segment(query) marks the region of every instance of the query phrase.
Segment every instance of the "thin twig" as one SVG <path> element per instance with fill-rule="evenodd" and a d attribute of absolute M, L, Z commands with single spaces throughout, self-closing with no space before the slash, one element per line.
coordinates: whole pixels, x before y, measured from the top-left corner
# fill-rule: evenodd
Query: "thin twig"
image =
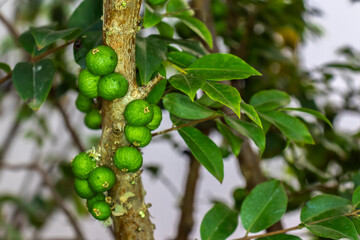
<path fill-rule="evenodd" d="M 258 238 L 270 236 L 284 233 L 302 228 L 301 224 L 290 228 L 284 229 L 282 229 L 277 231 L 261 234 L 251 236 L 247 236 L 242 238 L 234 239 L 235 240 L 248 240 Z"/>
<path fill-rule="evenodd" d="M 69 41 L 65 43 L 54 48 L 48 50 L 43 53 L 33 57 L 30 60 L 30 62 L 35 63 L 49 55 L 75 42 L 75 40 L 70 40 L 72 41 Z"/>
<path fill-rule="evenodd" d="M 66 126 L 70 133 L 72 137 L 73 142 L 75 143 L 81 152 L 83 152 L 86 150 L 81 141 L 80 138 L 75 130 L 71 125 L 69 118 L 65 110 L 60 101 L 56 101 L 55 104 L 55 105 L 59 110 L 62 116 Z"/>
<path fill-rule="evenodd" d="M 5 168 L 8 170 L 32 170 L 38 172 L 41 176 L 44 183 L 49 189 L 56 203 L 62 210 L 67 217 L 71 224 L 77 236 L 77 239 L 84 240 L 84 236 L 81 231 L 79 223 L 77 222 L 75 218 L 71 213 L 69 209 L 65 206 L 61 197 L 57 192 L 55 187 L 50 178 L 47 172 L 37 164 L 36 163 L 26 164 L 12 164 L 2 163 L 0 168 Z"/>
<path fill-rule="evenodd" d="M 19 129 L 20 123 L 20 121 L 16 120 L 15 121 L 11 127 L 6 137 L 5 138 L 4 143 L 1 147 L 0 154 L 0 166 L 3 161 L 4 157 L 9 149 L 15 138 Z"/>
<path fill-rule="evenodd" d="M 12 24 L 0 13 L 0 19 L 4 24 L 13 37 L 13 38 L 17 45 L 19 45 L 19 34 Z"/>
<path fill-rule="evenodd" d="M 9 73 L 5 76 L 0 79 L 0 84 L 4 83 L 5 82 L 11 78 L 12 77 L 12 73 L 11 72 Z"/>

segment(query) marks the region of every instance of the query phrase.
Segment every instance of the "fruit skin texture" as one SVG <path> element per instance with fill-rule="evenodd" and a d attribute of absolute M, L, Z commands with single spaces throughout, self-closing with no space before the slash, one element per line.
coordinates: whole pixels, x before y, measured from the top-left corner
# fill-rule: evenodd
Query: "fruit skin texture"
<path fill-rule="evenodd" d="M 80 111 L 86 113 L 90 111 L 91 111 L 93 103 L 91 99 L 85 96 L 80 93 L 79 93 L 75 102 L 76 108 Z"/>
<path fill-rule="evenodd" d="M 127 105 L 124 112 L 124 116 L 126 120 L 130 125 L 137 126 L 143 126 L 149 123 L 153 118 L 154 113 L 151 104 L 144 100 L 139 99 L 131 102 Z"/>
<path fill-rule="evenodd" d="M 111 73 L 107 75 L 106 75 L 99 80 L 98 85 L 98 90 L 99 96 L 109 101 L 125 96 L 128 90 L 129 85 L 127 80 L 121 74 L 117 73 Z"/>
<path fill-rule="evenodd" d="M 91 208 L 90 212 L 93 216 L 95 218 L 99 220 L 104 220 L 111 216 L 111 209 L 109 205 L 105 202 L 101 201 L 97 201 L 99 202 L 95 202 L 92 206 L 92 210 Z"/>
<path fill-rule="evenodd" d="M 96 162 L 89 156 L 84 152 L 83 152 L 75 156 L 75 157 L 71 163 L 72 170 L 75 177 L 81 179 L 87 179 L 89 174 L 92 170 L 96 168 Z"/>
<path fill-rule="evenodd" d="M 124 147 L 120 147 L 116 152 L 114 156 L 114 163 L 116 167 L 120 170 L 124 172 L 135 172 L 140 169 L 141 165 L 142 167 L 143 159 L 142 154 L 135 148 L 126 146 Z"/>
<path fill-rule="evenodd" d="M 102 193 L 111 189 L 114 185 L 116 181 L 116 177 L 114 172 L 109 168 L 105 167 L 99 167 L 95 169 L 89 174 L 89 175 L 88 179 L 90 187 L 96 192 L 98 193 Z"/>
<path fill-rule="evenodd" d="M 90 213 L 92 208 L 92 207 L 94 203 L 99 201 L 104 202 L 105 200 L 105 195 L 103 193 L 99 193 L 97 194 L 93 197 L 89 199 L 88 198 L 86 203 L 89 211 Z"/>
<path fill-rule="evenodd" d="M 87 199 L 94 197 L 96 194 L 96 192 L 92 190 L 90 186 L 89 185 L 88 181 L 86 180 L 75 178 L 74 185 L 75 190 L 78 195 L 82 198 Z"/>
<path fill-rule="evenodd" d="M 159 5 L 163 4 L 168 0 L 147 0 L 147 2 L 153 5 Z"/>
<path fill-rule="evenodd" d="M 100 79 L 100 76 L 98 76 L 90 72 L 89 70 L 85 69 L 80 72 L 78 80 L 78 86 L 80 93 L 86 97 L 90 98 L 94 98 L 98 96 L 98 91 L 97 86 Z"/>
<path fill-rule="evenodd" d="M 133 126 L 128 124 L 128 125 L 125 126 L 125 136 L 128 141 L 132 144 L 137 147 L 144 147 L 149 144 L 152 138 L 151 132 L 147 127 L 143 126 Z"/>
<path fill-rule="evenodd" d="M 154 104 L 151 104 L 153 109 L 154 115 L 152 121 L 146 125 L 151 131 L 155 130 L 156 129 L 160 126 L 162 119 L 162 112 L 160 107 Z"/>
<path fill-rule="evenodd" d="M 105 75 L 111 73 L 115 70 L 118 60 L 117 54 L 116 53 L 111 47 L 103 45 L 102 45 L 92 49 L 87 53 L 85 61 L 86 61 L 86 65 L 90 72 L 91 72 L 97 75 Z"/>
<path fill-rule="evenodd" d="M 102 126 L 101 125 L 102 120 L 101 115 L 96 109 L 92 110 L 85 115 L 84 122 L 87 127 L 91 129 L 98 129 Z"/>

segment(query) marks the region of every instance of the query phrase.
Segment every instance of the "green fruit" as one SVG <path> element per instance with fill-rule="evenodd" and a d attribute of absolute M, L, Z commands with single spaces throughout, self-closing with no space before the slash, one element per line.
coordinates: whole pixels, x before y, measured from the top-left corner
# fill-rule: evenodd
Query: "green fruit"
<path fill-rule="evenodd" d="M 100 79 L 100 76 L 98 76 L 90 72 L 89 70 L 85 69 L 80 72 L 78 80 L 78 86 L 80 93 L 89 98 L 94 98 L 98 96 L 98 91 L 97 86 Z"/>
<path fill-rule="evenodd" d="M 140 169 L 141 165 L 142 167 L 143 159 L 142 155 L 136 148 L 125 146 L 127 147 L 122 147 L 117 150 L 114 156 L 114 163 L 116 167 L 120 170 L 124 172 L 135 172 Z"/>
<path fill-rule="evenodd" d="M 146 1 L 152 5 L 159 5 L 163 4 L 168 0 L 148 0 Z"/>
<path fill-rule="evenodd" d="M 125 96 L 128 90 L 129 85 L 127 80 L 121 74 L 117 73 L 111 73 L 101 78 L 98 84 L 98 90 L 99 96 L 109 101 Z"/>
<path fill-rule="evenodd" d="M 93 197 L 89 199 L 88 198 L 86 203 L 89 211 L 90 212 L 92 208 L 92 207 L 95 202 L 100 202 L 98 201 L 104 202 L 105 200 L 105 195 L 103 193 L 99 193 L 97 194 Z"/>
<path fill-rule="evenodd" d="M 85 59 L 87 68 L 93 73 L 97 75 L 104 75 L 112 73 L 115 69 L 118 61 L 118 58 L 116 53 L 111 47 L 103 45 L 102 45 L 90 50 L 87 54 Z"/>
<path fill-rule="evenodd" d="M 143 126 L 134 126 L 127 124 L 125 127 L 125 135 L 127 140 L 132 144 L 137 147 L 144 147 L 149 144 L 152 138 L 151 132 L 147 127 Z"/>
<path fill-rule="evenodd" d="M 97 201 L 99 202 L 95 202 L 92 206 L 92 208 L 90 211 L 93 217 L 99 220 L 104 220 L 111 216 L 111 209 L 109 205 L 106 202 L 102 201 Z"/>
<path fill-rule="evenodd" d="M 86 113 L 90 111 L 91 111 L 93 103 L 92 99 L 87 97 L 86 97 L 80 93 L 79 93 L 75 102 L 76 108 L 80 111 Z"/>
<path fill-rule="evenodd" d="M 93 158 L 88 155 L 84 152 L 82 153 L 81 153 L 76 156 L 75 157 L 71 163 L 71 165 L 74 176 L 80 179 L 87 179 L 89 174 L 92 170 L 96 168 L 96 163 L 93 159 Z"/>
<path fill-rule="evenodd" d="M 105 167 L 99 167 L 95 169 L 89 174 L 89 175 L 88 179 L 90 187 L 96 192 L 98 193 L 102 193 L 111 189 L 114 185 L 116 181 L 116 177 L 114 172 L 109 168 Z"/>
<path fill-rule="evenodd" d="M 94 109 L 95 110 L 92 110 L 85 115 L 84 122 L 87 127 L 91 129 L 99 129 L 101 126 L 102 119 L 100 114 L 99 111 Z"/>
<path fill-rule="evenodd" d="M 82 198 L 87 199 L 94 197 L 96 194 L 94 190 L 89 186 L 89 182 L 86 180 L 75 178 L 74 185 L 75 190 L 78 195 Z"/>
<path fill-rule="evenodd" d="M 152 104 L 152 106 L 154 114 L 152 121 L 146 125 L 151 131 L 155 130 L 156 129 L 160 126 L 162 119 L 162 111 L 160 107 L 154 104 Z"/>
<path fill-rule="evenodd" d="M 124 112 L 124 116 L 126 120 L 130 125 L 137 126 L 143 126 L 149 123 L 150 123 L 153 118 L 154 113 L 151 104 L 144 100 L 135 100 L 129 103 L 126 107 Z"/>

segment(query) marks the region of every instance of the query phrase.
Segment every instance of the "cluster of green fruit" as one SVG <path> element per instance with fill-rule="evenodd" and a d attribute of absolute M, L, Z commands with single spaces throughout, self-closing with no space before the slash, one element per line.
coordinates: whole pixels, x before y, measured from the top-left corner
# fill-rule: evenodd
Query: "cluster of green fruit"
<path fill-rule="evenodd" d="M 114 172 L 109 168 L 102 166 L 98 167 L 94 158 L 87 153 L 84 152 L 77 155 L 73 160 L 71 164 L 72 170 L 75 177 L 74 187 L 77 194 L 82 198 L 87 199 L 87 207 L 89 211 L 96 219 L 100 220 L 104 220 L 108 218 L 111 214 L 111 208 L 105 200 L 104 192 L 109 191 L 114 185 L 116 181 L 116 177 Z"/>
<path fill-rule="evenodd" d="M 118 60 L 117 54 L 112 48 L 104 45 L 101 45 L 89 51 L 86 56 L 86 63 L 87 69 L 82 70 L 79 75 L 78 82 L 79 94 L 75 103 L 77 108 L 86 114 L 84 120 L 86 126 L 91 129 L 99 129 L 101 125 L 101 116 L 98 110 L 94 106 L 93 98 L 95 98 L 99 96 L 106 100 L 111 101 L 117 98 L 121 98 L 125 96 L 128 90 L 129 85 L 127 80 L 119 73 L 114 73 Z"/>

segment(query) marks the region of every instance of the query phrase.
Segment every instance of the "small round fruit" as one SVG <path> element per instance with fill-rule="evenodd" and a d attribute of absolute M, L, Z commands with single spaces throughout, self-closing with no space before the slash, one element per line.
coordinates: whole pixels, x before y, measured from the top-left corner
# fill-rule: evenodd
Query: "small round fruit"
<path fill-rule="evenodd" d="M 91 209 L 90 212 L 94 218 L 98 219 L 99 220 L 104 220 L 111 216 L 111 209 L 109 205 L 106 202 L 102 201 L 98 201 L 93 204 Z"/>
<path fill-rule="evenodd" d="M 151 104 L 153 109 L 154 115 L 152 121 L 146 125 L 151 131 L 155 130 L 156 129 L 160 126 L 162 119 L 162 111 L 160 107 L 154 104 Z"/>
<path fill-rule="evenodd" d="M 78 195 L 82 198 L 87 199 L 94 197 L 96 194 L 96 192 L 89 186 L 89 182 L 86 180 L 75 178 L 74 185 L 75 190 Z"/>
<path fill-rule="evenodd" d="M 142 167 L 143 159 L 142 154 L 135 148 L 126 146 L 124 147 L 120 147 L 116 152 L 114 156 L 114 163 L 116 167 L 120 170 L 124 172 L 135 172 L 140 169 L 141 165 Z"/>
<path fill-rule="evenodd" d="M 101 126 L 102 119 L 100 114 L 99 111 L 94 109 L 95 110 L 92 110 L 85 115 L 84 122 L 87 127 L 91 129 L 99 129 Z"/>
<path fill-rule="evenodd" d="M 90 111 L 91 111 L 93 102 L 92 99 L 85 96 L 80 93 L 79 93 L 75 102 L 76 108 L 80 111 L 86 113 Z"/>
<path fill-rule="evenodd" d="M 143 126 L 149 123 L 153 118 L 154 113 L 151 104 L 144 100 L 135 100 L 129 103 L 126 107 L 124 112 L 124 116 L 126 120 L 130 125 L 137 126 Z"/>
<path fill-rule="evenodd" d="M 116 181 L 116 177 L 114 172 L 109 168 L 105 167 L 99 167 L 95 169 L 89 174 L 89 175 L 88 179 L 90 187 L 96 192 L 98 193 L 102 193 L 111 189 L 114 185 Z"/>
<path fill-rule="evenodd" d="M 100 76 L 94 74 L 89 71 L 90 70 L 85 69 L 80 72 L 78 80 L 78 86 L 80 93 L 89 98 L 94 98 L 98 96 L 98 91 L 97 86 L 100 79 Z"/>
<path fill-rule="evenodd" d="M 148 3 L 152 5 L 160 5 L 164 4 L 167 0 L 147 0 Z"/>
<path fill-rule="evenodd" d="M 149 144 L 152 138 L 151 131 L 145 126 L 134 126 L 127 124 L 125 127 L 125 136 L 128 141 L 132 144 L 137 147 L 144 147 Z"/>
<path fill-rule="evenodd" d="M 94 159 L 84 152 L 83 152 L 75 156 L 75 157 L 71 163 L 71 165 L 74 176 L 80 179 L 87 179 L 89 174 L 92 170 L 96 168 L 96 162 L 93 160 Z"/>
<path fill-rule="evenodd" d="M 109 101 L 113 100 L 117 98 L 121 98 L 126 95 L 129 86 L 128 82 L 125 77 L 118 73 L 111 73 L 107 75 L 106 75 L 99 80 L 98 85 L 98 90 L 99 96 Z"/>
<path fill-rule="evenodd" d="M 99 193 L 97 194 L 93 197 L 89 199 L 88 198 L 86 204 L 90 213 L 90 210 L 91 212 L 92 207 L 95 202 L 100 202 L 98 201 L 104 202 L 105 200 L 105 195 L 103 193 Z"/>
<path fill-rule="evenodd" d="M 115 70 L 118 60 L 117 54 L 116 53 L 111 47 L 103 45 L 102 45 L 90 50 L 87 54 L 85 59 L 87 68 L 93 73 L 97 75 L 105 75 L 111 73 Z"/>

